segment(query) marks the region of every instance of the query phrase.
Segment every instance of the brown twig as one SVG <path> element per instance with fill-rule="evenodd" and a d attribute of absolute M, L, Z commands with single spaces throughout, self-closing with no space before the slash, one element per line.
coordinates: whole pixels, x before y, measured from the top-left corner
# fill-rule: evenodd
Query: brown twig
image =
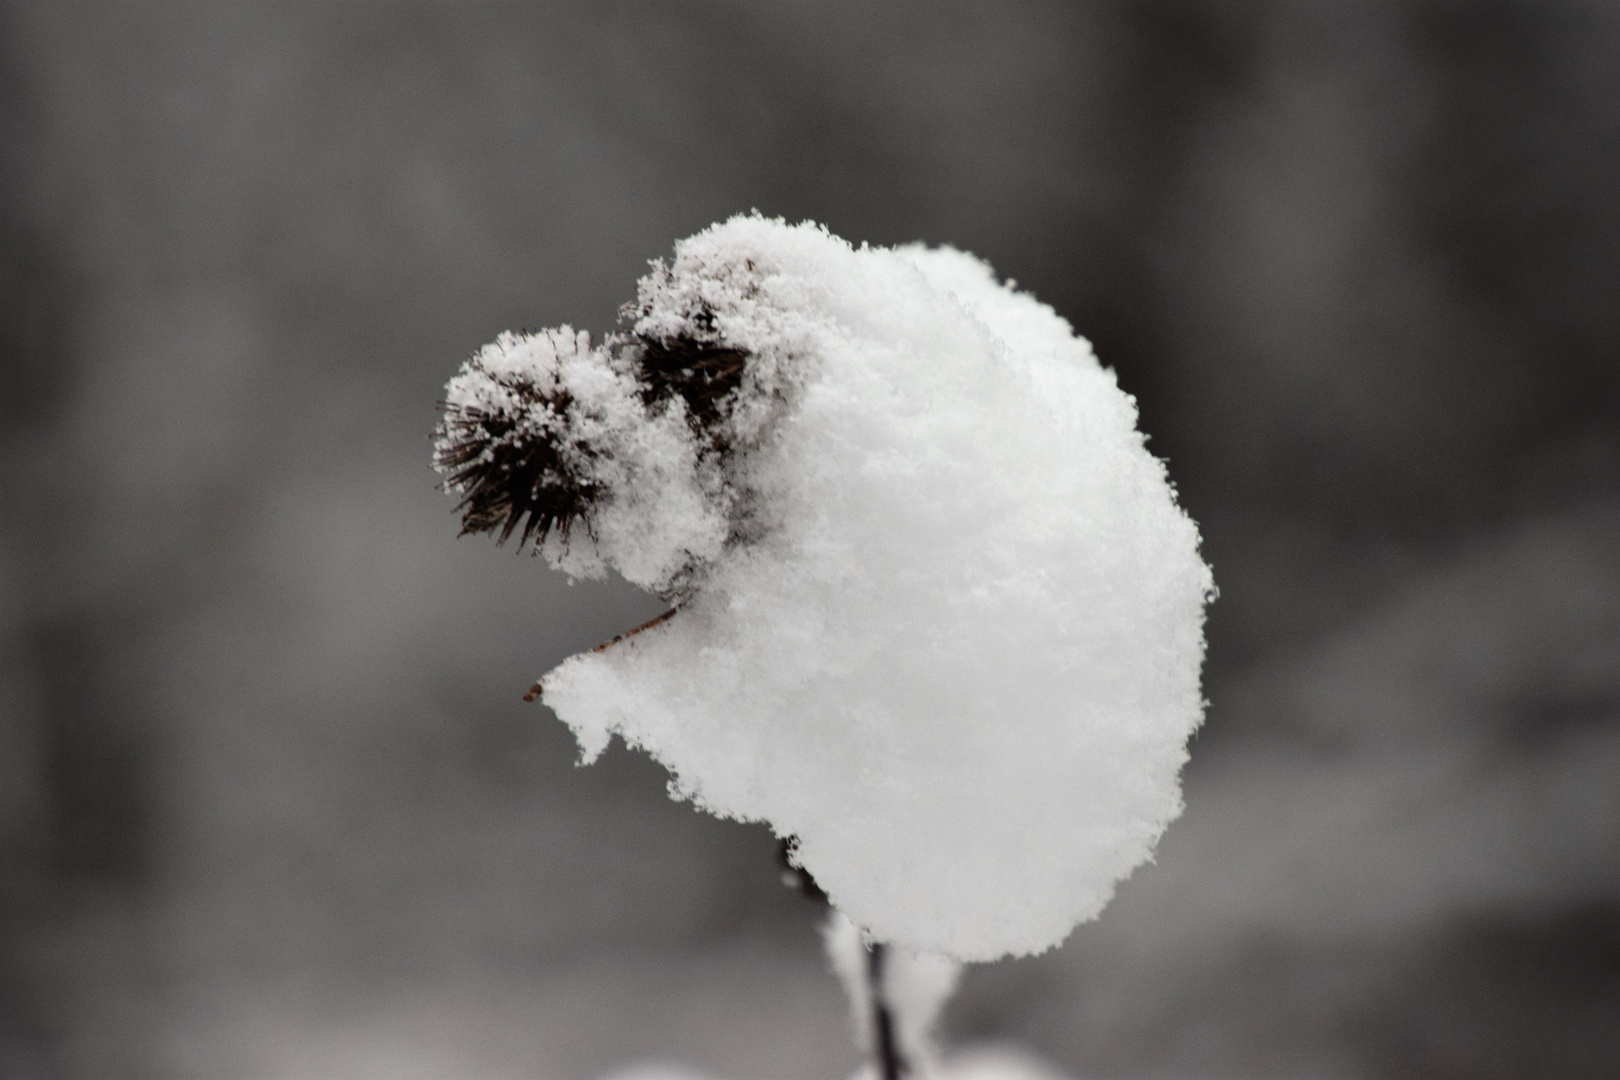
<path fill-rule="evenodd" d="M 670 619 L 678 612 L 679 608 L 673 608 L 656 617 L 593 648 L 592 653 L 599 653 L 629 638 L 662 624 Z M 543 683 L 537 680 L 522 697 L 525 702 L 533 702 L 540 699 L 543 692 Z"/>
<path fill-rule="evenodd" d="M 644 623 L 592 649 L 591 653 L 599 653 L 631 637 L 653 628 L 669 620 L 678 612 L 678 608 L 671 609 Z"/>

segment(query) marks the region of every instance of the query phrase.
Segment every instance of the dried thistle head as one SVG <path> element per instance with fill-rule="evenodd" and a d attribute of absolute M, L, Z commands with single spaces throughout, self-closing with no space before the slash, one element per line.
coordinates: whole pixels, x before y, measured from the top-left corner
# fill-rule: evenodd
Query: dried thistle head
<path fill-rule="evenodd" d="M 677 396 L 683 401 L 692 428 L 723 454 L 727 441 L 720 430 L 727 406 L 740 390 L 749 357 L 746 351 L 728 346 L 712 333 L 705 335 L 686 333 L 667 337 L 637 336 L 627 343 L 644 399 L 653 408 Z"/>
<path fill-rule="evenodd" d="M 774 529 L 750 463 L 788 407 L 801 374 L 805 343 L 794 333 L 761 335 L 749 314 L 765 303 L 771 264 L 729 254 L 693 269 L 678 251 L 674 263 L 655 262 L 638 284 L 636 299 L 621 309 L 620 328 L 598 345 L 568 327 L 531 334 L 505 334 L 471 358 L 447 387 L 443 417 L 435 433 L 434 465 L 445 477 L 445 490 L 459 496 L 464 533 L 493 533 L 501 543 L 513 536 L 571 576 L 601 576 L 610 566 L 630 581 L 677 604 L 701 591 L 724 551 L 752 545 Z"/>
<path fill-rule="evenodd" d="M 457 508 L 463 519 L 462 533 L 494 533 L 502 544 L 517 532 L 520 546 L 541 545 L 553 532 L 565 541 L 576 524 L 590 530 L 591 510 L 603 490 L 589 470 L 593 449 L 577 438 L 575 397 L 561 382 L 558 360 L 589 349 L 588 339 L 577 339 L 565 328 L 530 336 L 507 335 L 471 358 L 448 388 L 441 421 L 434 432 L 433 466 L 445 476 L 444 490 L 462 496 Z M 513 363 L 512 358 L 520 352 L 543 362 Z M 538 340 L 542 348 L 518 348 Z"/>
<path fill-rule="evenodd" d="M 609 564 L 631 581 L 670 600 L 685 596 L 727 541 L 735 499 L 725 480 L 726 418 L 744 380 L 747 354 L 727 347 L 716 335 L 695 333 L 682 326 L 662 336 L 627 329 L 593 348 L 588 336 L 566 327 L 532 334 L 505 334 L 469 359 L 447 388 L 442 419 L 434 433 L 434 466 L 445 476 L 444 489 L 459 496 L 464 533 L 493 533 L 500 543 L 512 537 L 575 576 L 599 576 Z M 581 530 L 590 542 L 575 543 Z"/>
<path fill-rule="evenodd" d="M 435 432 L 434 466 L 446 475 L 445 489 L 463 496 L 457 508 L 463 517 L 462 533 L 497 533 L 497 543 L 504 543 L 517 531 L 520 546 L 542 542 L 554 531 L 565 540 L 576 522 L 585 521 L 600 488 L 573 468 L 556 434 L 566 429 L 566 414 L 572 402 L 566 391 L 548 396 L 522 384 L 512 387 L 515 396 L 527 399 L 530 416 L 542 420 L 538 424 L 477 407 L 446 402 L 443 420 Z"/>

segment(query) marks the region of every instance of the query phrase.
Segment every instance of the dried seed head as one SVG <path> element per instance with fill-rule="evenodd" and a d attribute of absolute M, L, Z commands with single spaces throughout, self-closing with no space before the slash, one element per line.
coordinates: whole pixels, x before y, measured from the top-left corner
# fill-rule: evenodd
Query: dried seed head
<path fill-rule="evenodd" d="M 470 358 L 447 387 L 442 419 L 434 434 L 434 465 L 446 477 L 444 489 L 459 496 L 464 533 L 490 532 L 503 542 L 513 536 L 573 576 L 599 577 L 610 565 L 629 581 L 673 601 L 688 594 L 727 541 L 733 499 L 721 459 L 730 408 L 726 396 L 742 385 L 743 355 L 676 326 L 662 340 L 626 331 L 593 348 L 588 335 L 567 327 L 530 334 L 505 334 Z M 572 542 L 582 530 L 588 542 Z"/>
<path fill-rule="evenodd" d="M 749 356 L 745 351 L 730 347 L 713 336 L 678 335 L 666 338 L 638 337 L 629 349 L 634 358 L 634 370 L 645 401 L 654 408 L 676 395 L 683 399 L 692 428 L 722 454 L 728 448 L 719 428 L 729 402 L 741 387 Z"/>
<path fill-rule="evenodd" d="M 443 418 L 434 432 L 433 466 L 445 476 L 444 490 L 461 496 L 462 533 L 494 533 L 502 544 L 517 532 L 520 546 L 541 544 L 554 532 L 565 541 L 575 524 L 582 524 L 589 532 L 591 511 L 602 490 L 586 470 L 593 451 L 572 436 L 575 400 L 568 390 L 558 384 L 555 370 L 493 367 L 488 350 L 469 359 L 458 379 L 461 391 L 443 403 Z"/>

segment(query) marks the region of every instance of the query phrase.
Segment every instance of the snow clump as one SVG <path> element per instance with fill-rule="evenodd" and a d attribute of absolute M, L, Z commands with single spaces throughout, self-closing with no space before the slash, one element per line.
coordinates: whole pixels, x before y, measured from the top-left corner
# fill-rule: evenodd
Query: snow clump
<path fill-rule="evenodd" d="M 1062 317 L 955 249 L 854 247 L 812 223 L 792 226 L 756 215 L 739 216 L 679 243 L 670 264 L 654 263 L 619 331 L 597 345 L 570 329 L 503 337 L 477 354 L 450 384 L 435 455 L 471 531 L 522 532 L 557 568 L 592 577 L 610 568 L 675 605 L 673 616 L 610 647 L 572 657 L 542 678 L 543 698 L 572 729 L 588 763 L 618 734 L 668 767 L 672 793 L 722 817 L 769 823 L 832 901 L 870 940 L 973 962 L 1044 951 L 1099 912 L 1181 809 L 1179 772 L 1201 713 L 1202 613 L 1213 588 L 1195 529 L 1137 429 L 1135 404 Z"/>

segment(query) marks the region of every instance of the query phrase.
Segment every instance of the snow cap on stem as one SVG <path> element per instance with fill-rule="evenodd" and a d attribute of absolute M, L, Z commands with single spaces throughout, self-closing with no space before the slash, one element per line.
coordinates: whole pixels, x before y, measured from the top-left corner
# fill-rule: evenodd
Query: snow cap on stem
<path fill-rule="evenodd" d="M 1213 587 L 1191 522 L 1137 429 L 1135 403 L 1053 310 L 997 281 L 986 264 L 953 249 L 853 247 L 816 225 L 740 215 L 677 244 L 674 260 L 644 278 L 623 330 L 596 348 L 569 330 L 502 339 L 472 359 L 450 387 L 437 458 L 466 507 L 468 529 L 512 529 L 517 506 L 540 500 L 539 551 L 569 573 L 599 573 L 604 565 L 679 604 L 680 614 L 609 649 L 570 658 L 543 679 L 544 699 L 573 730 L 589 762 L 616 732 L 670 769 L 672 793 L 721 816 L 765 822 L 795 840 L 794 857 L 870 940 L 970 961 L 1041 952 L 1102 910 L 1118 881 L 1144 860 L 1180 807 L 1179 772 L 1201 713 L 1202 612 Z M 556 451 L 535 469 L 497 468 L 522 430 Z M 547 485 L 587 497 L 545 503 Z M 511 405 L 495 387 L 532 386 Z M 479 500 L 485 476 L 506 494 Z"/>

